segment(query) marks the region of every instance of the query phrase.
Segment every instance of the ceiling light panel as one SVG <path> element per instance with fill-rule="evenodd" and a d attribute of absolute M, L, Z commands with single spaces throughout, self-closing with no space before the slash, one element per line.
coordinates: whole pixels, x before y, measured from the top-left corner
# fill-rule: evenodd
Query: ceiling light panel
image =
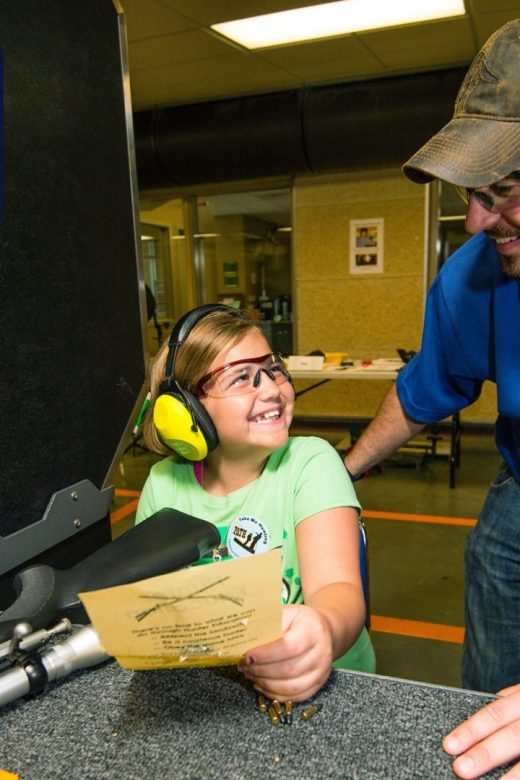
<path fill-rule="evenodd" d="M 212 25 L 212 29 L 220 34 L 249 49 L 264 48 L 343 35 L 351 33 L 441 19 L 465 14 L 464 0 L 399 0 L 393 3 L 388 0 L 340 0 L 340 1 L 263 15 Z"/>

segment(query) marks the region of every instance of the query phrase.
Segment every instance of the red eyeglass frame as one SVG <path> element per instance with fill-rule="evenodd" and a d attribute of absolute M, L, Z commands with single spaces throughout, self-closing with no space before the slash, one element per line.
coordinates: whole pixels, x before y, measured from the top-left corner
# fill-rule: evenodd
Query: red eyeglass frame
<path fill-rule="evenodd" d="M 253 358 L 246 358 L 229 362 L 214 369 L 200 379 L 197 385 L 196 394 L 198 397 L 207 395 L 202 386 L 217 374 L 228 369 L 233 366 L 243 363 L 262 364 L 269 358 L 277 358 L 272 362 L 280 362 L 284 366 L 283 356 L 280 353 L 272 352 L 259 357 Z"/>

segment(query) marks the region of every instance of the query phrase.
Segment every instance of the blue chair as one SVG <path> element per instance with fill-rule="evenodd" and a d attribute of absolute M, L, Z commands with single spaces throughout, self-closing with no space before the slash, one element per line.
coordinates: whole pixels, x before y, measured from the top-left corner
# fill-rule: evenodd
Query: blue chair
<path fill-rule="evenodd" d="M 366 528 L 361 518 L 359 520 L 359 553 L 360 571 L 366 608 L 366 615 L 365 624 L 368 631 L 370 628 L 370 606 L 369 583 L 368 564 Z"/>

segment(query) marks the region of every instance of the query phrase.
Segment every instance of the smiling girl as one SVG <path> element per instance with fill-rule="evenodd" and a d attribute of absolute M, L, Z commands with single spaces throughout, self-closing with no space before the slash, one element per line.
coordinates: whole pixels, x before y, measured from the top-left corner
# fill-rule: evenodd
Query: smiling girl
<path fill-rule="evenodd" d="M 278 547 L 282 549 L 282 574 L 283 622 L 281 639 L 250 650 L 239 669 L 269 698 L 304 700 L 318 691 L 329 677 L 333 661 L 346 668 L 374 672 L 375 662 L 372 646 L 364 625 L 365 607 L 359 568 L 359 504 L 349 478 L 337 453 L 327 442 L 315 437 L 289 437 L 295 398 L 292 382 L 280 355 L 273 353 L 261 329 L 241 312 L 219 305 L 202 307 L 187 314 L 175 328 L 169 343 L 160 348 L 151 370 L 151 405 L 145 421 L 144 436 L 150 450 L 171 455 L 153 467 L 144 487 L 137 512 L 137 523 L 166 506 L 212 521 L 220 531 L 221 545 L 207 561 L 256 555 Z M 187 407 L 192 430 L 201 426 L 208 433 L 201 447 L 178 446 L 177 434 L 165 429 L 160 408 L 170 393 L 182 400 L 183 413 Z M 173 456 L 166 442 L 189 458 Z"/>

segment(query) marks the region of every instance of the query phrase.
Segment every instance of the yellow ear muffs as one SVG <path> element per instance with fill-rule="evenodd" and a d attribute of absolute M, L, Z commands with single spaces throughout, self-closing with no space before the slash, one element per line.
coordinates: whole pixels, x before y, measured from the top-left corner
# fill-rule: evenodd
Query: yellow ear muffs
<path fill-rule="evenodd" d="M 218 442 L 216 430 L 209 416 L 195 397 L 183 390 L 186 399 L 172 393 L 163 393 L 157 399 L 154 406 L 153 415 L 155 425 L 162 440 L 166 445 L 186 459 L 192 461 L 200 461 L 205 459 L 209 451 L 215 448 Z M 186 401 L 194 407 L 188 408 Z"/>
<path fill-rule="evenodd" d="M 182 316 L 173 329 L 168 342 L 168 351 L 165 368 L 165 377 L 159 389 L 160 394 L 154 405 L 153 417 L 156 428 L 164 444 L 188 460 L 197 461 L 203 460 L 218 444 L 218 434 L 211 418 L 196 396 L 180 387 L 175 375 L 175 363 L 177 351 L 184 343 L 192 330 L 201 319 L 213 312 L 218 311 L 228 312 L 234 317 L 245 320 L 248 315 L 223 304 L 206 304 L 189 311 Z"/>

